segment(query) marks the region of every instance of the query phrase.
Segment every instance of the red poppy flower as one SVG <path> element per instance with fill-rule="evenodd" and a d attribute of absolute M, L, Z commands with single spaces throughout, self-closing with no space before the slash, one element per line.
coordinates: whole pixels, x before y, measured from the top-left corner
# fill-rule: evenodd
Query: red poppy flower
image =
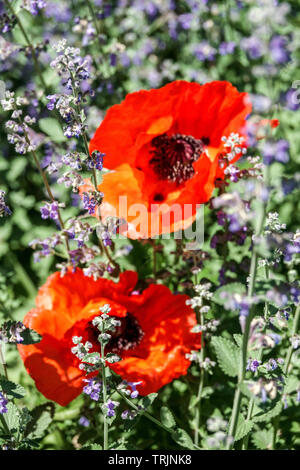
<path fill-rule="evenodd" d="M 175 81 L 161 88 L 148 91 L 144 90 L 128 94 L 122 104 L 111 106 L 90 143 L 90 152 L 97 150 L 105 153 L 105 167 L 113 171 L 104 175 L 103 180 L 98 189 L 105 194 L 101 210 L 102 217 L 124 213 L 120 208 L 120 196 L 126 195 L 128 208 L 135 204 L 141 204 L 147 207 L 147 213 L 136 222 L 136 212 L 125 214 L 128 225 L 126 234 L 132 238 L 140 238 L 185 229 L 194 221 L 196 213 L 196 205 L 207 202 L 211 197 L 215 184 L 215 179 L 224 176 L 224 170 L 220 169 L 218 163 L 224 152 L 223 136 L 229 137 L 232 132 L 243 135 L 246 117 L 252 111 L 247 93 L 241 93 L 228 82 L 217 81 L 201 85 L 184 81 Z M 190 205 L 190 209 L 174 215 L 172 208 L 177 204 L 182 208 L 186 205 Z M 238 153 L 231 163 L 237 160 L 242 154 Z M 170 215 L 171 221 L 170 225 L 166 215 Z M 81 193 L 90 187 L 81 188 Z"/>
<path fill-rule="evenodd" d="M 40 333 L 43 337 L 40 343 L 29 345 L 19 345 L 18 348 L 27 370 L 34 380 L 39 391 L 48 398 L 64 406 L 79 395 L 83 390 L 85 374 L 79 368 L 79 360 L 71 352 L 73 336 L 82 336 L 83 340 L 92 342 L 94 351 L 99 350 L 99 344 L 96 339 L 99 333 L 92 323 L 92 319 L 100 314 L 99 308 L 106 304 L 111 306 L 110 315 L 119 317 L 121 325 L 113 335 L 107 346 L 107 351 L 115 352 L 122 358 L 120 362 L 108 365 L 126 381 L 142 381 L 138 388 L 142 396 L 156 391 L 161 387 L 187 372 L 190 362 L 185 355 L 189 352 L 200 348 L 199 335 L 191 332 L 191 328 L 196 324 L 196 317 L 191 308 L 185 304 L 188 297 L 184 295 L 174 295 L 166 286 L 153 284 L 139 294 L 133 291 L 137 281 L 137 273 L 130 271 L 123 272 L 118 283 L 103 278 L 96 281 L 85 276 L 79 268 L 74 273 L 68 272 L 62 279 L 59 272 L 54 273 L 40 289 L 36 301 L 36 307 L 25 316 L 24 324 Z"/>

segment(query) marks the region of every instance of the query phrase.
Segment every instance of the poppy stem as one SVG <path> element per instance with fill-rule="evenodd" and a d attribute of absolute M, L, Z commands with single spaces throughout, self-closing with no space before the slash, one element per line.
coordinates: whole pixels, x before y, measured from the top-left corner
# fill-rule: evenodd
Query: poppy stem
<path fill-rule="evenodd" d="M 102 382 L 103 402 L 105 405 L 107 402 L 107 388 L 106 371 L 106 367 L 104 358 L 105 358 L 104 346 L 103 341 L 100 342 L 101 350 L 102 367 L 101 365 Z M 107 417 L 105 413 L 105 411 L 103 411 L 103 450 L 107 450 L 108 448 L 108 426 Z M 102 324 L 102 334 L 104 333 L 104 329 Z"/>
<path fill-rule="evenodd" d="M 118 263 L 113 259 L 110 253 L 108 248 L 107 247 L 99 237 L 99 242 L 103 251 L 105 254 L 109 262 L 115 267 L 118 272 L 120 272 L 120 267 Z"/>
<path fill-rule="evenodd" d="M 238 380 L 235 392 L 229 428 L 228 436 L 232 438 L 232 442 L 229 438 L 226 449 L 231 450 L 234 444 L 234 441 L 237 429 L 238 420 L 240 412 L 242 396 L 241 391 L 241 386 L 244 382 L 246 372 L 248 344 L 251 322 L 254 315 L 254 309 L 251 307 L 249 313 L 246 318 L 242 340 L 242 344 L 240 352 L 240 360 L 238 376 Z M 248 290 L 247 294 L 249 299 L 253 297 L 255 285 L 258 263 L 258 253 L 254 243 L 253 245 L 252 250 L 252 255 L 251 259 Z M 266 213 L 267 203 L 269 201 L 263 201 L 259 208 L 258 219 L 256 230 L 256 237 L 261 236 L 263 230 Z M 269 181 L 269 169 L 266 165 L 265 170 L 266 176 L 265 180 Z"/>

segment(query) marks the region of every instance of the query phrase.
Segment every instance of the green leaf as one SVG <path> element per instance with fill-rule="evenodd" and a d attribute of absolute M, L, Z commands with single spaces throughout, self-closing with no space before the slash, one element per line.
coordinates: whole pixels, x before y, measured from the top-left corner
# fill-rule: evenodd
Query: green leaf
<path fill-rule="evenodd" d="M 122 438 L 116 442 L 114 442 L 109 446 L 109 450 L 137 450 L 137 447 L 126 440 L 125 440 Z"/>
<path fill-rule="evenodd" d="M 13 433 L 17 431 L 19 426 L 20 420 L 20 414 L 18 408 L 11 402 L 10 401 L 7 405 L 7 412 L 4 416 L 6 421 L 7 426 L 9 429 L 11 433 Z"/>
<path fill-rule="evenodd" d="M 207 386 L 203 388 L 201 396 L 202 399 L 206 399 L 210 397 L 214 391 L 213 387 Z"/>
<path fill-rule="evenodd" d="M 254 408 L 254 412 L 252 420 L 256 423 L 259 422 L 266 422 L 277 416 L 281 413 L 282 409 L 282 404 L 281 400 L 278 400 L 275 405 L 270 410 L 266 411 L 267 410 L 262 410 L 257 406 Z"/>
<path fill-rule="evenodd" d="M 25 158 L 20 157 L 20 158 L 13 160 L 10 166 L 9 172 L 7 173 L 7 177 L 9 181 L 13 181 L 17 179 L 24 171 L 27 164 L 28 164 L 28 160 Z"/>
<path fill-rule="evenodd" d="M 144 397 L 139 400 L 139 405 L 143 407 L 145 409 L 149 407 L 154 401 L 158 395 L 157 393 L 152 393 Z"/>
<path fill-rule="evenodd" d="M 0 81 L 0 100 L 4 100 L 5 98 L 6 87 L 5 82 L 4 83 L 1 79 Z"/>
<path fill-rule="evenodd" d="M 186 431 L 180 428 L 178 429 L 172 433 L 172 437 L 174 441 L 182 447 L 185 448 L 192 450 L 196 450 L 195 449 L 193 442 L 191 438 Z"/>
<path fill-rule="evenodd" d="M 262 430 L 255 432 L 252 436 L 252 441 L 255 446 L 259 449 L 271 449 L 273 436 L 273 430 L 271 429 L 269 430 Z"/>
<path fill-rule="evenodd" d="M 67 140 L 67 138 L 63 133 L 63 132 L 59 123 L 56 119 L 52 118 L 48 117 L 50 118 L 43 118 L 39 120 L 39 126 L 42 131 L 50 137 L 53 141 L 58 143 L 63 142 Z"/>
<path fill-rule="evenodd" d="M 289 376 L 286 381 L 286 383 L 284 389 L 284 393 L 286 394 L 290 394 L 297 391 L 299 387 L 299 379 L 295 376 Z"/>
<path fill-rule="evenodd" d="M 241 334 L 234 334 L 233 336 L 235 341 L 237 345 L 237 346 L 241 348 L 242 346 L 243 335 Z"/>
<path fill-rule="evenodd" d="M 235 439 L 237 441 L 243 438 L 244 437 L 250 432 L 253 427 L 254 423 L 251 421 L 250 420 L 246 421 L 244 417 L 241 414 L 239 417 L 236 434 Z"/>
<path fill-rule="evenodd" d="M 55 421 L 64 421 L 68 419 L 74 419 L 78 418 L 80 414 L 80 410 L 78 406 L 77 408 L 71 409 L 73 408 L 69 409 L 63 410 L 55 413 L 54 420 Z"/>
<path fill-rule="evenodd" d="M 196 395 L 193 395 L 190 400 L 189 407 L 189 409 L 191 409 L 195 407 L 200 400 L 201 399 L 207 399 L 212 395 L 213 391 L 214 391 L 212 387 L 208 386 L 206 387 L 204 387 L 202 391 L 201 397 L 197 397 Z"/>
<path fill-rule="evenodd" d="M 97 352 L 92 352 L 94 353 L 89 353 L 85 355 L 82 359 L 82 361 L 91 364 L 96 364 L 100 362 L 101 360 L 100 354 Z"/>
<path fill-rule="evenodd" d="M 253 393 L 250 388 L 250 384 L 251 385 L 254 383 L 251 381 L 245 381 L 245 382 L 239 385 L 239 387 L 243 395 L 244 395 L 250 399 L 252 399 L 255 401 L 260 402 L 260 398 Z"/>
<path fill-rule="evenodd" d="M 197 404 L 200 400 L 200 397 L 198 397 L 195 395 L 193 395 L 190 400 L 189 407 L 189 409 L 193 409 Z"/>
<path fill-rule="evenodd" d="M 161 421 L 166 427 L 171 428 L 175 426 L 176 426 L 176 422 L 172 413 L 166 406 L 162 406 L 164 407 L 161 407 L 160 412 Z"/>
<path fill-rule="evenodd" d="M 31 439 L 40 438 L 42 437 L 44 433 L 48 428 L 53 419 L 55 410 L 54 404 L 50 402 L 41 405 L 35 408 L 31 413 L 32 419 L 28 425 L 25 432 L 25 436 Z"/>
<path fill-rule="evenodd" d="M 227 339 L 222 337 L 213 337 L 211 341 L 216 353 L 219 365 L 223 372 L 231 377 L 235 377 L 238 375 L 239 359 L 240 361 L 239 354 L 239 349 L 234 343 Z"/>
<path fill-rule="evenodd" d="M 5 394 L 8 399 L 18 399 L 22 398 L 26 395 L 26 391 L 25 390 L 21 385 L 17 384 L 14 383 L 8 380 L 3 377 L 1 377 L 0 382 L 0 387 Z"/>
<path fill-rule="evenodd" d="M 79 450 L 93 450 L 97 451 L 98 450 L 102 450 L 102 446 L 99 444 L 89 444 L 82 446 Z"/>
<path fill-rule="evenodd" d="M 42 340 L 42 336 L 35 331 L 29 328 L 26 328 L 20 335 L 23 339 L 22 345 L 28 345 L 38 343 Z"/>
<path fill-rule="evenodd" d="M 237 282 L 233 282 L 235 283 L 230 283 L 217 289 L 213 296 L 213 301 L 218 304 L 223 306 L 226 302 L 228 298 L 228 296 L 226 297 L 222 297 L 225 292 L 227 295 L 236 293 L 241 294 L 242 294 L 246 293 L 246 289 L 245 285 Z"/>

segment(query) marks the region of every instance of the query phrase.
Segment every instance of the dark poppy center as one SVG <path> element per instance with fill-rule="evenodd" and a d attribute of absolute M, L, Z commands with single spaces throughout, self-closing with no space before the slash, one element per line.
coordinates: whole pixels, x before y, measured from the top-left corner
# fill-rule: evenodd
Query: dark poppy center
<path fill-rule="evenodd" d="M 150 152 L 152 156 L 150 160 L 150 164 L 157 175 L 159 179 L 166 180 L 176 183 L 179 185 L 190 179 L 194 174 L 193 162 L 197 161 L 204 149 L 204 145 L 202 141 L 191 136 L 176 134 L 169 136 L 164 134 L 154 138 L 151 142 L 152 148 Z"/>
<path fill-rule="evenodd" d="M 117 327 L 115 331 L 110 333 L 112 336 L 105 348 L 106 353 L 111 352 L 116 353 L 114 354 L 120 353 L 125 350 L 129 350 L 135 348 L 141 341 L 144 335 L 144 333 L 137 320 L 131 313 L 127 313 L 126 317 L 118 318 L 120 317 L 115 317 L 121 324 Z M 90 322 L 88 328 L 88 332 L 90 341 L 94 344 L 98 343 L 99 330 Z"/>

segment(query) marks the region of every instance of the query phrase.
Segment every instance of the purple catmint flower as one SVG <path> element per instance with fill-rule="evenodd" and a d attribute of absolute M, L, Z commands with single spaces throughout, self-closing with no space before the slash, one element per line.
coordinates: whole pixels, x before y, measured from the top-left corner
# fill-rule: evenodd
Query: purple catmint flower
<path fill-rule="evenodd" d="M 97 401 L 99 400 L 102 387 L 102 382 L 98 381 L 95 379 L 84 379 L 84 382 L 87 382 L 87 385 L 84 386 L 83 391 L 83 392 L 89 396 L 92 400 Z"/>
<path fill-rule="evenodd" d="M 262 42 L 258 37 L 254 36 L 249 36 L 251 37 L 245 38 L 241 41 L 241 46 L 248 54 L 251 59 L 256 59 L 260 58 L 263 54 L 263 46 Z"/>
<path fill-rule="evenodd" d="M 269 335 L 273 340 L 275 344 L 276 345 L 280 344 L 280 343 L 282 339 L 281 335 L 274 333 L 270 333 L 270 335 Z"/>
<path fill-rule="evenodd" d="M 271 370 L 273 371 L 277 369 L 278 365 L 276 360 L 272 358 L 271 358 L 266 365 L 267 370 Z"/>
<path fill-rule="evenodd" d="M 171 18 L 170 18 L 167 24 L 168 25 L 168 29 L 170 37 L 173 40 L 177 40 L 178 35 L 177 28 L 177 21 L 175 19 Z"/>
<path fill-rule="evenodd" d="M 10 337 L 9 338 L 9 342 L 11 343 L 15 343 L 19 344 L 23 342 L 25 340 L 24 339 L 21 335 L 21 334 L 26 328 L 24 324 L 22 322 L 18 321 L 13 323 L 9 330 Z"/>
<path fill-rule="evenodd" d="M 130 410 L 124 410 L 121 415 L 121 418 L 124 420 L 128 419 L 130 414 Z"/>
<path fill-rule="evenodd" d="M 294 191 L 295 189 L 299 187 L 299 182 L 297 181 L 293 178 L 283 178 L 281 183 L 282 187 L 283 194 L 286 196 L 287 195 Z M 289 259 L 285 260 L 288 261 L 288 260 Z"/>
<path fill-rule="evenodd" d="M 40 208 L 41 216 L 43 219 L 47 219 L 50 218 L 54 220 L 58 220 L 59 216 L 59 205 L 57 201 L 54 201 L 50 203 L 47 203 L 43 206 Z"/>
<path fill-rule="evenodd" d="M 225 55 L 232 54 L 234 51 L 236 47 L 236 44 L 232 41 L 228 42 L 222 42 L 219 47 L 219 51 L 220 55 Z"/>
<path fill-rule="evenodd" d="M 49 110 L 53 110 L 55 107 L 56 102 L 58 98 L 58 96 L 54 94 L 55 95 L 48 95 L 46 98 L 50 101 L 47 103 L 47 107 Z"/>
<path fill-rule="evenodd" d="M 130 394 L 131 398 L 137 398 L 139 395 L 139 393 L 136 387 L 142 383 L 142 381 L 137 381 L 139 382 L 128 382 L 128 385 L 131 387 L 132 391 Z"/>
<path fill-rule="evenodd" d="M 103 167 L 103 159 L 105 155 L 105 153 L 102 153 L 96 150 L 97 151 L 93 151 L 92 154 L 86 161 L 87 166 L 91 169 L 95 168 L 96 169 L 99 171 L 102 171 Z"/>
<path fill-rule="evenodd" d="M 109 399 L 104 405 L 103 407 L 107 409 L 106 412 L 108 417 L 114 417 L 115 415 L 115 410 L 118 405 L 119 407 L 119 402 L 113 401 Z"/>
<path fill-rule="evenodd" d="M 262 403 L 265 403 L 267 400 L 267 393 L 264 387 L 262 387 L 261 390 L 261 399 Z"/>
<path fill-rule="evenodd" d="M 295 335 L 290 338 L 290 342 L 292 346 L 294 349 L 298 349 L 298 348 L 300 345 L 300 336 L 297 334 Z"/>
<path fill-rule="evenodd" d="M 248 362 L 246 369 L 247 370 L 249 370 L 255 373 L 256 372 L 258 368 L 261 363 L 261 361 L 255 359 L 253 360 L 249 359 Z"/>
<path fill-rule="evenodd" d="M 285 262 L 289 262 L 292 261 L 293 255 L 298 254 L 300 253 L 300 238 L 298 242 L 298 240 L 293 240 L 289 243 L 286 244 L 284 252 L 284 258 Z"/>
<path fill-rule="evenodd" d="M 84 192 L 83 195 L 83 203 L 84 209 L 88 210 L 88 212 L 90 215 L 94 215 L 97 204 L 96 198 L 88 193 Z"/>
<path fill-rule="evenodd" d="M 293 285 L 292 287 L 291 285 L 290 292 L 291 300 L 296 304 L 300 303 L 299 302 L 300 293 L 300 289 L 297 286 Z"/>
<path fill-rule="evenodd" d="M 290 55 L 287 49 L 287 38 L 283 36 L 277 35 L 271 39 L 269 46 L 271 55 L 271 56 L 274 62 L 278 63 L 279 64 L 283 64 L 287 63 L 290 59 Z"/>
<path fill-rule="evenodd" d="M 276 154 L 275 159 L 279 162 L 285 163 L 289 161 L 289 143 L 287 140 L 281 139 L 277 142 Z"/>
<path fill-rule="evenodd" d="M 0 190 L 0 217 L 4 216 L 5 215 L 11 215 L 12 213 L 8 206 L 6 205 L 5 200 L 5 192 L 2 190 Z"/>
<path fill-rule="evenodd" d="M 81 416 L 79 420 L 79 424 L 84 427 L 88 427 L 90 425 L 90 421 L 84 416 Z"/>
<path fill-rule="evenodd" d="M 221 211 L 218 211 L 216 215 L 217 215 L 217 219 L 218 225 L 223 226 L 225 225 L 226 220 L 226 216 L 225 212 Z"/>
<path fill-rule="evenodd" d="M 0 414 L 3 414 L 8 412 L 7 406 L 8 402 L 8 401 L 0 391 Z"/>
<path fill-rule="evenodd" d="M 31 14 L 35 16 L 38 15 L 39 11 L 40 10 L 46 7 L 47 3 L 43 0 L 30 0 L 26 2 L 24 2 L 24 8 L 30 12 Z"/>
<path fill-rule="evenodd" d="M 107 231 L 104 231 L 103 233 L 102 231 L 101 238 L 104 246 L 110 246 L 112 245 L 112 241 L 110 235 Z"/>
<path fill-rule="evenodd" d="M 110 16 L 112 11 L 112 7 L 111 3 L 103 3 L 101 9 L 99 13 L 97 13 L 97 17 L 100 19 L 104 19 Z"/>
<path fill-rule="evenodd" d="M 215 59 L 216 51 L 209 43 L 208 41 L 202 41 L 195 46 L 193 52 L 196 58 L 201 61 L 208 60 L 208 61 L 212 61 Z"/>
<path fill-rule="evenodd" d="M 70 21 L 72 17 L 72 13 L 66 5 L 62 2 L 47 1 L 47 4 L 45 8 L 45 16 L 49 18 L 54 18 L 54 20 L 58 23 L 66 24 Z"/>
<path fill-rule="evenodd" d="M 178 16 L 178 22 L 182 29 L 187 30 L 189 30 L 191 27 L 193 21 L 194 15 L 191 13 L 186 13 Z"/>
<path fill-rule="evenodd" d="M 282 162 L 280 163 L 285 163 L 289 161 L 289 145 L 288 141 L 284 139 L 280 139 L 280 140 L 276 142 L 272 142 L 268 141 L 264 143 L 262 151 L 264 162 L 264 163 L 268 165 L 275 161 Z"/>

